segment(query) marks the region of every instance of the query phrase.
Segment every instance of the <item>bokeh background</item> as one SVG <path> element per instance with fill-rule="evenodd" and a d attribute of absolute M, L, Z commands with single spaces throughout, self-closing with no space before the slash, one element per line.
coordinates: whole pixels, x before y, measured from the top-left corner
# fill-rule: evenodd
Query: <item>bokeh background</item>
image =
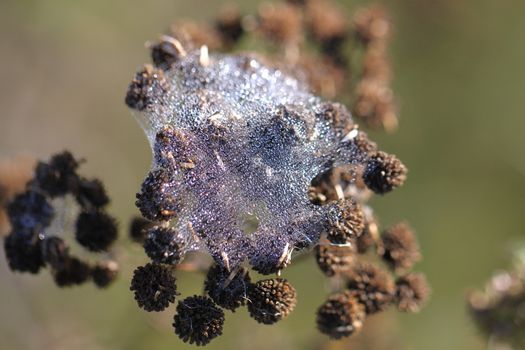
<path fill-rule="evenodd" d="M 463 349 L 486 349 L 486 345 L 466 315 L 464 296 L 469 287 L 481 287 L 493 271 L 507 266 L 511 246 L 525 235 L 525 67 L 525 1 L 517 0 L 385 0 L 395 22 L 395 36 L 391 51 L 396 79 L 394 86 L 401 103 L 400 131 L 391 135 L 372 133 L 384 149 L 398 155 L 410 169 L 409 180 L 403 188 L 373 203 L 384 226 L 406 218 L 417 229 L 425 260 L 416 267 L 427 274 L 434 290 L 430 304 L 419 315 L 401 315 L 394 311 L 372 318 L 365 329 L 374 328 L 373 341 L 366 334 L 354 336 L 353 344 L 336 342 L 329 345 L 331 349 Z M 0 157 L 24 153 L 46 158 L 52 153 L 66 148 L 88 160 L 82 173 L 102 178 L 114 200 L 110 209 L 119 219 L 124 234 L 130 216 L 136 213 L 134 197 L 152 158 L 145 137 L 122 100 L 134 70 L 149 59 L 143 44 L 165 30 L 177 18 L 207 19 L 215 16 L 223 1 L 197 0 L 106 1 L 28 0 L 1 0 L 0 5 Z M 8 349 L 189 349 L 173 334 L 171 324 L 174 308 L 155 316 L 138 309 L 128 288 L 132 269 L 146 260 L 140 248 L 132 245 L 123 233 L 119 243 L 119 255 L 123 269 L 119 281 L 105 292 L 90 285 L 64 290 L 56 288 L 47 272 L 38 276 L 14 275 L 7 269 L 3 251 L 0 256 L 0 348 Z M 208 349 L 315 349 L 327 340 L 315 331 L 315 310 L 325 297 L 325 280 L 311 259 L 286 270 L 285 274 L 299 291 L 299 306 L 289 318 L 273 327 L 260 326 L 250 319 L 245 310 L 227 315 L 224 336 L 213 341 Z M 204 276 L 181 272 L 179 285 L 183 294 L 199 293 Z M 258 1 L 237 1 L 242 12 L 253 11 Z M 365 1 L 340 1 L 349 11 Z"/>

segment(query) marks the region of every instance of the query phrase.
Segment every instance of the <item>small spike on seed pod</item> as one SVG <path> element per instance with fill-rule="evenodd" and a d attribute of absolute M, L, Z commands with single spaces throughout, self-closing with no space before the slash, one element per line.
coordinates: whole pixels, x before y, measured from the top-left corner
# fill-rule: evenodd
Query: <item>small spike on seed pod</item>
<path fill-rule="evenodd" d="M 129 231 L 129 233 L 131 240 L 137 243 L 143 244 L 147 237 L 147 231 L 156 225 L 152 222 L 139 216 L 134 216 L 131 220 Z"/>
<path fill-rule="evenodd" d="M 149 258 L 154 262 L 174 265 L 180 262 L 184 253 L 185 244 L 178 235 L 176 230 L 172 227 L 156 226 L 149 229 L 147 233 L 147 237 L 144 243 L 144 249 Z"/>
<path fill-rule="evenodd" d="M 116 221 L 112 217 L 101 211 L 86 211 L 88 212 L 83 212 L 77 217 L 75 236 L 79 244 L 88 249 L 95 252 L 103 251 L 107 250 L 112 243 L 116 240 L 118 234 Z"/>
<path fill-rule="evenodd" d="M 166 94 L 167 88 L 167 84 L 162 70 L 157 69 L 150 65 L 145 65 L 143 69 L 136 73 L 135 77 L 130 84 L 125 98 L 125 102 L 128 107 L 140 111 L 144 111 L 160 100 L 162 96 Z"/>
<path fill-rule="evenodd" d="M 324 244 L 317 245 L 315 249 L 317 264 L 323 273 L 328 276 L 334 276 L 334 275 L 345 271 L 349 269 L 355 260 L 355 249 L 351 246 L 342 246 L 332 245 L 328 243 Z"/>
<path fill-rule="evenodd" d="M 118 264 L 114 261 L 105 261 L 96 264 L 93 268 L 91 273 L 93 281 L 97 287 L 101 288 L 105 288 L 109 286 L 116 278 L 118 274 L 118 269 L 119 271 Z"/>
<path fill-rule="evenodd" d="M 4 243 L 5 254 L 9 267 L 12 271 L 27 272 L 34 274 L 36 274 L 44 264 L 42 257 L 40 245 L 40 241 L 32 231 L 27 229 L 15 229 L 5 238 Z"/>
<path fill-rule="evenodd" d="M 177 213 L 180 209 L 181 204 L 176 194 L 176 183 L 171 180 L 169 174 L 165 169 L 159 168 L 159 169 L 151 171 L 147 176 L 142 185 L 141 190 L 136 196 L 137 199 L 136 204 L 144 217 L 152 221 L 166 221 L 174 218 Z"/>
<path fill-rule="evenodd" d="M 153 62 L 156 67 L 165 71 L 169 70 L 180 58 L 186 55 L 186 52 L 182 45 L 178 40 L 170 36 L 162 35 L 159 42 L 155 44 L 150 47 L 151 53 L 151 57 Z"/>
<path fill-rule="evenodd" d="M 354 333 L 359 331 L 362 327 L 366 316 L 365 308 L 355 296 L 348 292 L 331 295 L 326 302 L 320 306 L 317 312 L 316 320 L 319 331 L 327 335 L 333 339 L 338 339 L 349 336 Z"/>
<path fill-rule="evenodd" d="M 161 264 L 149 263 L 135 269 L 131 283 L 130 290 L 134 292 L 135 299 L 139 307 L 147 311 L 161 311 L 175 301 L 175 297 L 178 295 L 176 287 L 176 278 L 174 277 L 172 267 Z"/>
<path fill-rule="evenodd" d="M 296 303 L 296 290 L 287 280 L 279 278 L 261 280 L 256 283 L 251 285 L 248 291 L 248 309 L 251 317 L 260 323 L 269 325 L 277 322 L 288 316 L 294 310 Z"/>
<path fill-rule="evenodd" d="M 381 238 L 381 243 L 378 248 L 378 254 L 382 257 L 385 262 L 397 272 L 411 269 L 415 262 L 421 259 L 420 249 L 413 229 L 406 223 L 403 222 L 388 228 L 383 234 Z"/>
<path fill-rule="evenodd" d="M 185 342 L 194 343 L 199 346 L 205 345 L 215 338 L 222 334 L 223 326 L 225 320 L 224 313 L 220 308 L 218 308 L 210 298 L 196 295 L 180 301 L 177 306 L 177 312 L 174 318 L 173 326 L 176 334 Z"/>
<path fill-rule="evenodd" d="M 224 308 L 233 311 L 246 303 L 248 288 L 251 280 L 247 270 L 241 267 L 230 272 L 223 267 L 215 263 L 208 271 L 204 286 L 205 290 L 215 303 Z"/>
<path fill-rule="evenodd" d="M 367 163 L 365 171 L 363 175 L 363 179 L 367 187 L 374 192 L 378 194 L 384 194 L 402 185 L 406 179 L 407 169 L 396 156 L 379 151 L 371 155 Z"/>
<path fill-rule="evenodd" d="M 388 273 L 384 271 L 377 266 L 369 263 L 360 263 L 355 266 L 346 273 L 347 283 L 347 287 L 352 294 L 357 297 L 359 301 L 365 305 L 367 314 L 372 314 L 383 310 L 392 303 L 395 292 L 395 286 L 394 282 Z"/>
<path fill-rule="evenodd" d="M 329 224 L 327 237 L 329 241 L 335 244 L 347 244 L 352 242 L 357 237 L 361 235 L 364 228 L 364 216 L 361 207 L 357 202 L 350 200 L 341 200 L 332 206 L 331 213 L 332 214 L 329 220 Z"/>
<path fill-rule="evenodd" d="M 420 273 L 415 273 L 413 272 L 401 277 L 396 280 L 396 301 L 398 309 L 403 312 L 410 312 L 414 313 L 419 312 L 427 301 L 430 295 L 430 288 L 424 274 Z"/>
<path fill-rule="evenodd" d="M 89 279 L 91 270 L 89 265 L 85 262 L 75 257 L 68 257 L 65 261 L 63 265 L 56 269 L 53 269 L 53 276 L 56 284 L 60 287 L 66 287 L 83 284 L 85 282 Z"/>

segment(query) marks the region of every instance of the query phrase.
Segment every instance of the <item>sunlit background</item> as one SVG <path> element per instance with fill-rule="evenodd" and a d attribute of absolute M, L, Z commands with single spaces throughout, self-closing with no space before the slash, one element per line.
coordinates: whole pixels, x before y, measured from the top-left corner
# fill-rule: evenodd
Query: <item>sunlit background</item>
<path fill-rule="evenodd" d="M 371 317 L 363 335 L 356 335 L 351 349 L 390 350 L 486 349 L 486 345 L 467 317 L 464 298 L 469 287 L 481 287 L 494 270 L 507 267 L 510 248 L 525 234 L 525 30 L 525 2 L 521 0 L 385 0 L 395 22 L 395 36 L 391 51 L 395 75 L 394 87 L 401 103 L 400 131 L 391 135 L 372 133 L 382 148 L 399 156 L 410 169 L 407 185 L 384 198 L 375 198 L 373 204 L 384 226 L 406 219 L 416 228 L 425 259 L 416 267 L 427 274 L 434 290 L 430 304 L 418 315 L 403 315 L 394 311 Z M 30 0 L 1 0 L 0 5 L 0 156 L 24 153 L 44 158 L 65 148 L 88 160 L 82 173 L 103 179 L 113 200 L 110 210 L 120 219 L 122 235 L 117 247 L 122 270 L 119 281 L 105 292 L 90 285 L 68 289 L 57 289 L 48 273 L 32 276 L 9 272 L 2 252 L 0 258 L 0 348 L 7 349 L 188 349 L 171 330 L 174 307 L 160 314 L 148 314 L 137 307 L 128 286 L 133 267 L 147 261 L 140 247 L 132 245 L 125 235 L 129 219 L 135 212 L 134 197 L 150 164 L 151 154 L 144 135 L 122 100 L 135 70 L 150 58 L 143 44 L 165 30 L 176 18 L 212 19 L 224 2 L 205 0 L 102 1 Z M 208 349 L 315 349 L 328 341 L 315 330 L 315 310 L 327 294 L 326 281 L 311 258 L 284 271 L 298 291 L 299 305 L 289 318 L 271 327 L 259 325 L 248 317 L 246 310 L 227 314 L 224 335 L 211 343 Z M 179 286 L 183 295 L 201 292 L 203 275 L 179 273 Z M 254 11 L 257 1 L 237 1 L 242 12 Z M 365 1 L 340 1 L 349 11 Z M 328 349 L 347 349 L 350 344 L 333 342 Z M 369 328 L 374 328 L 374 341 L 364 341 Z"/>

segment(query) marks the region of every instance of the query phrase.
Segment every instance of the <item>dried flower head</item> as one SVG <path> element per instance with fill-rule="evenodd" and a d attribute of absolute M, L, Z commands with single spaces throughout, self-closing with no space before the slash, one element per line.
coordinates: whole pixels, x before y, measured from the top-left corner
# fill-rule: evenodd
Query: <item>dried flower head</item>
<path fill-rule="evenodd" d="M 352 293 L 346 292 L 335 294 L 330 296 L 326 302 L 319 307 L 316 320 L 319 331 L 327 335 L 333 339 L 339 339 L 350 335 L 359 331 L 362 327 L 366 316 L 365 307 Z"/>
<path fill-rule="evenodd" d="M 131 220 L 129 228 L 129 233 L 131 240 L 138 243 L 143 244 L 147 237 L 148 230 L 156 225 L 152 222 L 139 216 L 134 216 Z"/>
<path fill-rule="evenodd" d="M 427 301 L 430 295 L 430 288 L 425 276 L 421 273 L 415 273 L 413 272 L 396 279 L 396 301 L 399 310 L 405 312 L 419 312 Z"/>
<path fill-rule="evenodd" d="M 7 207 L 7 211 L 11 226 L 14 228 L 32 228 L 41 229 L 48 226 L 51 222 L 55 214 L 54 210 L 46 196 L 35 190 L 30 190 L 17 195 Z"/>
<path fill-rule="evenodd" d="M 74 191 L 78 184 L 78 177 L 76 171 L 80 164 L 68 150 L 52 156 L 48 163 L 40 162 L 37 165 L 35 172 L 35 181 L 40 189 L 53 197 L 63 195 L 70 191 Z"/>
<path fill-rule="evenodd" d="M 147 231 L 147 238 L 144 243 L 144 249 L 149 258 L 154 262 L 173 265 L 179 263 L 184 253 L 185 245 L 178 234 L 176 230 L 170 227 L 160 226 L 154 226 Z"/>
<path fill-rule="evenodd" d="M 180 206 L 180 201 L 176 194 L 177 186 L 170 177 L 167 171 L 161 168 L 150 172 L 142 185 L 141 192 L 137 194 L 137 199 L 136 204 L 143 216 L 149 220 L 158 221 L 168 220 L 174 217 L 179 210 Z"/>
<path fill-rule="evenodd" d="M 327 239 L 334 244 L 342 244 L 349 243 L 362 234 L 364 227 L 364 216 L 361 207 L 358 203 L 351 200 L 342 200 L 332 207 L 334 215 L 330 217 Z"/>
<path fill-rule="evenodd" d="M 401 186 L 406 179 L 407 169 L 398 158 L 393 155 L 380 151 L 373 154 L 368 161 L 363 176 L 364 181 L 368 188 L 378 194 L 383 194 L 389 192 L 395 188 Z"/>
<path fill-rule="evenodd" d="M 97 263 L 93 268 L 91 272 L 93 281 L 97 287 L 101 288 L 105 288 L 109 286 L 116 278 L 118 274 L 118 264 L 114 261 L 106 261 Z"/>
<path fill-rule="evenodd" d="M 251 285 L 248 291 L 248 308 L 250 316 L 260 323 L 267 324 L 273 324 L 286 317 L 292 312 L 296 304 L 296 290 L 287 280 L 278 278 L 261 280 L 256 283 Z"/>
<path fill-rule="evenodd" d="M 143 69 L 136 74 L 128 89 L 125 100 L 126 103 L 130 108 L 142 111 L 152 106 L 166 91 L 166 80 L 165 82 L 163 71 L 155 68 L 150 65 L 145 65 Z"/>
<path fill-rule="evenodd" d="M 5 253 L 10 269 L 14 271 L 25 272 L 36 274 L 44 264 L 41 253 L 40 242 L 37 235 L 33 231 L 25 229 L 15 229 L 5 238 L 4 245 Z"/>
<path fill-rule="evenodd" d="M 173 303 L 177 294 L 176 283 L 176 279 L 173 274 L 173 269 L 167 265 L 152 263 L 148 263 L 135 269 L 131 283 L 130 290 L 134 292 L 135 298 L 139 307 L 147 311 L 161 311 L 168 307 L 170 303 Z"/>
<path fill-rule="evenodd" d="M 377 266 L 369 263 L 359 263 L 346 273 L 347 281 L 347 286 L 349 290 L 359 301 L 365 305 L 367 314 L 372 314 L 383 310 L 392 303 L 395 292 L 395 284 L 391 277 Z"/>
<path fill-rule="evenodd" d="M 79 285 L 85 283 L 90 277 L 91 270 L 89 265 L 81 260 L 77 258 L 73 257 L 68 257 L 62 265 L 55 269 L 55 267 L 52 271 L 55 282 L 59 287 L 67 287 L 75 285 Z"/>
<path fill-rule="evenodd" d="M 180 301 L 177 306 L 177 313 L 174 318 L 173 326 L 176 334 L 185 342 L 198 345 L 205 345 L 215 338 L 221 335 L 225 318 L 222 310 L 216 306 L 210 298 L 201 296 L 192 296 Z"/>
<path fill-rule="evenodd" d="M 90 250 L 95 252 L 107 250 L 112 243 L 116 240 L 118 232 L 115 220 L 104 212 L 96 210 L 98 211 L 91 211 L 83 212 L 77 217 L 75 236 L 79 244 Z"/>
<path fill-rule="evenodd" d="M 231 311 L 235 311 L 239 307 L 245 304 L 247 299 L 247 294 L 251 279 L 247 270 L 243 268 L 237 269 L 231 272 L 219 265 L 215 264 L 208 271 L 204 286 L 205 290 L 215 303 L 222 307 Z"/>
<path fill-rule="evenodd" d="M 320 244 L 315 247 L 316 256 L 316 260 L 319 267 L 328 277 L 348 270 L 355 261 L 356 257 L 356 252 L 354 247 L 350 246 L 340 246 L 328 244 Z"/>
<path fill-rule="evenodd" d="M 394 270 L 399 271 L 410 269 L 421 257 L 419 246 L 414 232 L 410 226 L 406 222 L 402 222 L 387 229 L 383 234 L 381 238 L 381 244 L 378 248 L 378 253 Z"/>

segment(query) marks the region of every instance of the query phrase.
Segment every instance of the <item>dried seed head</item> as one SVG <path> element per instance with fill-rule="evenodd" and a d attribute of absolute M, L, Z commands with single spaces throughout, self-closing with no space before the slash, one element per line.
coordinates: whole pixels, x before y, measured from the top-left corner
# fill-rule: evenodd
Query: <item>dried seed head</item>
<path fill-rule="evenodd" d="M 374 265 L 366 263 L 362 263 L 355 266 L 346 273 L 347 281 L 347 286 L 350 292 L 357 297 L 359 301 L 365 305 L 367 314 L 372 314 L 385 309 L 392 302 L 395 291 L 395 285 L 389 274 Z"/>
<path fill-rule="evenodd" d="M 134 216 L 131 221 L 129 232 L 130 238 L 135 242 L 143 244 L 147 237 L 147 231 L 156 224 L 152 222 L 139 216 Z"/>
<path fill-rule="evenodd" d="M 89 279 L 91 270 L 89 265 L 77 258 L 73 257 L 68 257 L 62 265 L 58 268 L 53 270 L 53 276 L 56 284 L 60 287 L 66 287 L 83 284 L 85 282 Z"/>
<path fill-rule="evenodd" d="M 154 160 L 156 165 L 161 168 L 168 169 L 174 172 L 178 171 L 181 169 L 191 169 L 191 164 L 194 162 L 189 158 L 188 154 L 191 147 L 187 138 L 184 133 L 169 126 L 165 126 L 162 130 L 158 132 L 155 138 L 154 153 Z"/>
<path fill-rule="evenodd" d="M 260 6 L 258 14 L 259 24 L 259 29 L 263 35 L 276 42 L 285 44 L 298 42 L 301 38 L 302 26 L 302 19 L 301 12 L 296 7 L 286 4 L 270 4 L 266 3 Z"/>
<path fill-rule="evenodd" d="M 171 37 L 167 36 L 162 36 L 160 41 L 150 47 L 152 60 L 155 66 L 160 69 L 166 71 L 170 69 L 174 63 L 178 61 L 180 57 L 185 55 L 185 52 L 181 44 L 175 39 Z"/>
<path fill-rule="evenodd" d="M 145 65 L 143 69 L 137 72 L 128 89 L 125 100 L 126 105 L 131 108 L 140 111 L 145 110 L 160 100 L 167 90 L 167 83 L 164 77 L 163 70 L 157 69 L 150 65 Z"/>
<path fill-rule="evenodd" d="M 106 262 L 101 262 L 95 265 L 92 270 L 92 277 L 93 281 L 97 287 L 101 288 L 105 288 L 109 286 L 116 278 L 118 274 L 118 264 L 114 261 L 104 261 Z"/>
<path fill-rule="evenodd" d="M 172 268 L 167 265 L 153 263 L 149 263 L 135 269 L 131 283 L 130 290 L 134 292 L 135 298 L 139 307 L 147 311 L 161 311 L 168 307 L 170 303 L 173 303 L 177 294 L 176 283 L 176 279 L 173 274 Z"/>
<path fill-rule="evenodd" d="M 419 261 L 421 257 L 419 246 L 414 232 L 410 226 L 407 223 L 403 222 L 388 228 L 381 237 L 382 243 L 378 248 L 378 254 L 397 272 L 412 268 L 415 262 Z"/>
<path fill-rule="evenodd" d="M 339 339 L 350 335 L 358 331 L 362 328 L 366 315 L 365 308 L 355 296 L 348 292 L 331 295 L 326 302 L 318 308 L 316 321 L 319 331 L 327 335 L 333 339 Z"/>
<path fill-rule="evenodd" d="M 7 211 L 11 226 L 16 229 L 32 229 L 36 228 L 38 230 L 45 228 L 50 224 L 55 214 L 54 210 L 46 196 L 41 193 L 34 190 L 29 190 L 18 195 L 8 204 Z"/>
<path fill-rule="evenodd" d="M 365 171 L 363 175 L 363 179 L 368 188 L 378 194 L 383 194 L 389 192 L 395 188 L 401 186 L 406 179 L 407 169 L 396 156 L 379 151 L 372 155 L 368 161 Z"/>
<path fill-rule="evenodd" d="M 326 1 L 311 1 L 307 3 L 308 28 L 315 40 L 320 43 L 322 48 L 325 53 L 338 59 L 341 53 L 340 51 L 342 46 L 348 35 L 348 27 L 349 27 L 346 16 L 342 10 L 332 2 Z"/>
<path fill-rule="evenodd" d="M 328 234 L 327 237 L 329 241 L 335 244 L 342 244 L 351 243 L 356 238 L 362 234 L 364 227 L 364 216 L 361 207 L 358 203 L 351 200 L 342 200 L 334 205 L 329 222 Z"/>
<path fill-rule="evenodd" d="M 75 194 L 78 202 L 83 208 L 88 208 L 92 207 L 99 208 L 106 206 L 109 202 L 109 198 L 107 194 L 103 184 L 100 180 L 96 179 L 88 180 L 81 177 L 78 183 L 78 187 Z"/>
<path fill-rule="evenodd" d="M 222 39 L 222 42 L 226 48 L 230 48 L 237 43 L 244 33 L 244 30 L 242 24 L 242 18 L 237 9 L 233 7 L 229 7 L 223 11 L 217 20 L 215 24 L 216 31 L 218 32 Z"/>
<path fill-rule="evenodd" d="M 363 254 L 367 252 L 370 248 L 378 243 L 379 239 L 379 231 L 376 219 L 371 212 L 369 207 L 364 207 L 365 219 L 365 226 L 362 235 L 357 238 L 356 242 L 357 250 L 359 254 Z"/>
<path fill-rule="evenodd" d="M 224 308 L 233 311 L 246 303 L 248 287 L 250 284 L 250 277 L 247 270 L 243 268 L 230 272 L 220 265 L 214 264 L 209 270 L 205 282 L 205 290 L 215 303 Z"/>
<path fill-rule="evenodd" d="M 152 221 L 162 221 L 172 219 L 180 209 L 180 204 L 179 199 L 175 196 L 176 183 L 170 179 L 168 172 L 165 169 L 161 168 L 150 172 L 144 181 L 141 188 L 141 192 L 136 195 L 137 199 L 136 204 L 144 217 Z"/>
<path fill-rule="evenodd" d="M 59 269 L 64 266 L 67 261 L 69 257 L 69 249 L 68 247 L 62 238 L 55 236 L 47 236 L 40 243 L 42 258 L 46 264 L 48 264 L 55 269 Z"/>
<path fill-rule="evenodd" d="M 79 163 L 70 152 L 64 150 L 64 152 L 54 155 L 48 163 L 38 162 L 35 172 L 35 181 L 39 188 L 48 194 L 53 197 L 63 195 L 69 192 L 74 192 L 78 185 L 78 176 L 76 173 Z"/>
<path fill-rule="evenodd" d="M 116 221 L 112 217 L 101 211 L 86 211 L 88 212 L 83 212 L 77 217 L 75 236 L 79 244 L 90 250 L 95 252 L 102 251 L 106 251 L 109 247 L 116 239 L 118 234 Z"/>
<path fill-rule="evenodd" d="M 250 316 L 260 323 L 267 324 L 272 324 L 288 316 L 294 310 L 296 303 L 296 293 L 295 289 L 287 280 L 279 278 L 260 280 L 259 282 L 251 285 L 248 291 L 248 296 L 249 300 L 248 305 Z"/>
<path fill-rule="evenodd" d="M 10 269 L 13 271 L 27 272 L 35 274 L 45 265 L 41 255 L 40 242 L 33 231 L 25 229 L 15 229 L 5 238 L 4 247 L 6 256 Z"/>
<path fill-rule="evenodd" d="M 383 41 L 387 39 L 390 33 L 390 24 L 385 12 L 384 8 L 378 5 L 373 5 L 373 6 L 361 8 L 354 14 L 354 29 L 358 38 L 364 43 L 368 44 L 372 42 Z"/>
<path fill-rule="evenodd" d="M 326 244 L 320 244 L 315 247 L 316 256 L 316 260 L 319 267 L 328 277 L 348 270 L 355 260 L 355 248 L 348 246 L 341 246 Z"/>
<path fill-rule="evenodd" d="M 427 301 L 430 295 L 430 288 L 424 274 L 420 273 L 410 273 L 397 279 L 396 284 L 396 299 L 398 310 L 405 312 L 419 312 Z"/>
<path fill-rule="evenodd" d="M 398 124 L 397 109 L 394 95 L 388 81 L 364 76 L 362 80 L 357 85 L 355 91 L 356 101 L 354 105 L 353 114 L 365 122 L 368 127 L 375 129 L 383 128 L 388 131 L 392 131 L 396 129 Z"/>
<path fill-rule="evenodd" d="M 154 262 L 174 265 L 180 262 L 184 253 L 185 244 L 179 236 L 174 228 L 161 226 L 156 226 L 149 229 L 147 234 L 147 238 L 144 243 L 144 249 L 149 258 Z"/>
<path fill-rule="evenodd" d="M 208 344 L 212 340 L 222 334 L 223 326 L 225 320 L 223 311 L 215 305 L 211 298 L 200 296 L 192 296 L 180 301 L 177 306 L 177 313 L 174 317 L 173 326 L 176 334 L 185 342 L 194 343 L 199 346 Z"/>

